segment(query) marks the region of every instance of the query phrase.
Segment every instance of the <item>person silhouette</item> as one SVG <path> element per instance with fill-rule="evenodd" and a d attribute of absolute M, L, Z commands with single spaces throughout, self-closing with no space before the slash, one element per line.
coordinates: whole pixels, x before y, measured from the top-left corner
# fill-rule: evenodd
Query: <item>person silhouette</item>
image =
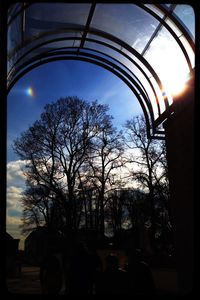
<path fill-rule="evenodd" d="M 130 294 L 151 295 L 155 293 L 155 286 L 151 270 L 148 264 L 142 260 L 141 253 L 142 252 L 138 249 L 134 249 L 127 254 L 128 258 L 128 263 L 125 268 L 127 272 L 128 284 L 128 289 Z"/>
<path fill-rule="evenodd" d="M 72 295 L 85 295 L 89 294 L 90 284 L 90 276 L 89 259 L 89 255 L 85 244 L 83 243 L 78 243 L 75 250 L 74 254 L 71 259 L 69 270 L 69 294 Z"/>
<path fill-rule="evenodd" d="M 105 270 L 101 275 L 100 281 L 99 281 L 97 290 L 97 294 L 110 295 L 115 294 L 126 294 L 127 292 L 127 283 L 126 272 L 119 270 L 118 265 L 118 260 L 117 256 L 111 254 L 106 257 L 106 265 Z"/>

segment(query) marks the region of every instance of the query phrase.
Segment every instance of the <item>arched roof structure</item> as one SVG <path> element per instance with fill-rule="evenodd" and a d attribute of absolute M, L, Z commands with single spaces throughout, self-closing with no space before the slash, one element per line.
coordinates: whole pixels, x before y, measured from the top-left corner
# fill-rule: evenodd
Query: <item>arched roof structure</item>
<path fill-rule="evenodd" d="M 194 72 L 195 57 L 194 52 L 195 48 L 194 11 L 190 5 L 162 4 L 101 3 L 56 3 L 16 3 L 9 8 L 8 15 L 8 64 L 7 87 L 9 91 L 22 76 L 32 69 L 40 65 L 51 61 L 67 59 L 80 60 L 93 63 L 107 69 L 123 80 L 130 88 L 137 98 L 142 108 L 146 121 L 149 137 L 158 138 L 164 138 L 164 130 L 161 125 L 168 115 L 173 113 L 173 94 L 169 87 L 178 85 L 177 77 L 183 82 Z"/>

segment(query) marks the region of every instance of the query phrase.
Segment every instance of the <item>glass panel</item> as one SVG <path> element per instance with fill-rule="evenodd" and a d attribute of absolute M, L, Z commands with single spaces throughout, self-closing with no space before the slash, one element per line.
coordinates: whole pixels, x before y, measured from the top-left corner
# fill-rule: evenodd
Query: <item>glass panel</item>
<path fill-rule="evenodd" d="M 20 15 L 15 18 L 15 19 L 8 28 L 8 32 L 7 39 L 8 37 L 7 43 L 8 51 L 8 55 L 16 48 L 21 44 L 22 38 L 22 20 Z"/>
<path fill-rule="evenodd" d="M 168 8 L 172 5 L 170 4 L 163 4 L 163 6 L 167 6 Z"/>
<path fill-rule="evenodd" d="M 98 4 L 95 11 L 91 24 L 91 28 L 95 28 L 109 33 L 124 41 L 133 47 L 139 52 L 141 52 L 145 46 L 158 24 L 158 21 L 142 9 L 136 5 L 132 4 Z"/>
<path fill-rule="evenodd" d="M 157 95 L 160 108 L 160 113 L 163 114 L 161 113 L 165 111 L 165 105 L 163 96 L 161 91 L 156 81 L 152 76 L 150 79 L 150 80 L 153 85 Z M 156 99 L 154 97 L 154 102 L 152 102 L 153 108 L 154 106 L 154 111 L 158 110 L 157 107 Z"/>
<path fill-rule="evenodd" d="M 15 3 L 17 4 L 13 4 L 9 7 L 8 12 L 8 22 L 10 22 L 11 18 L 16 14 L 19 12 L 22 7 L 23 3 Z"/>
<path fill-rule="evenodd" d="M 80 37 L 81 39 L 82 33 L 83 32 L 68 32 L 64 33 L 56 34 L 51 34 L 45 35 L 41 37 L 29 42 L 26 46 L 18 51 L 17 56 L 13 57 L 12 56 L 12 61 L 13 62 L 9 61 L 9 69 L 16 61 L 16 60 L 33 48 L 42 43 L 55 39 L 72 38 L 71 40 L 66 40 L 62 42 L 62 40 L 60 43 L 67 46 L 73 46 L 73 45 L 78 47 L 80 45 L 80 41 L 74 41 L 74 37 Z M 40 50 L 32 50 L 34 51 L 30 53 L 22 60 L 25 61 L 27 56 L 28 59 L 35 55 L 35 53 L 39 51 Z M 48 46 L 47 46 L 47 42 L 43 47 L 52 47 L 50 42 L 49 44 L 48 42 Z"/>
<path fill-rule="evenodd" d="M 65 32 L 49 34 L 46 34 L 40 37 L 37 38 L 39 39 L 34 39 L 34 40 L 30 42 L 32 43 L 26 46 L 31 47 L 37 45 L 38 45 L 44 42 L 50 42 L 51 40 L 58 39 L 66 39 L 66 42 L 68 38 L 69 39 L 74 40 L 75 37 L 80 38 L 82 37 L 83 32 L 75 32 L 71 31 L 69 32 Z"/>
<path fill-rule="evenodd" d="M 34 52 L 31 52 L 28 54 L 23 58 L 16 64 L 15 68 L 18 68 L 23 64 L 27 62 L 36 56 L 40 54 L 48 54 L 46 53 L 50 51 L 53 52 L 54 49 L 65 47 L 71 47 L 80 46 L 80 41 L 78 41 L 79 44 L 78 44 L 74 46 L 74 40 L 65 40 L 67 41 L 63 41 L 52 43 L 48 43 L 50 44 L 45 45 L 34 50 Z M 12 64 L 13 67 L 14 63 L 14 61 Z M 61 51 L 63 50 L 62 48 Z M 22 56 L 22 53 L 21 54 Z"/>
<path fill-rule="evenodd" d="M 145 88 L 148 94 L 152 108 L 153 109 L 154 119 L 155 119 L 159 116 L 157 103 L 156 100 L 155 96 L 151 87 L 148 83 L 147 85 L 146 83 Z"/>
<path fill-rule="evenodd" d="M 144 75 L 133 63 L 129 61 L 129 65 L 128 63 L 127 65 L 129 68 L 135 75 L 144 87 L 145 90 L 149 97 L 151 104 L 153 108 L 154 116 L 157 117 L 158 115 L 158 110 L 155 96 L 153 92 L 152 88 Z M 148 69 L 145 67 L 143 63 L 132 54 L 125 49 L 122 51 L 129 55 L 129 57 L 133 59 L 142 69 L 144 71 L 148 78 L 151 78 L 152 76 Z"/>
<path fill-rule="evenodd" d="M 188 5 L 180 4 L 181 5 L 177 5 L 174 11 L 175 15 L 180 19 L 189 31 L 193 38 L 195 37 L 195 17 L 194 12 L 192 6 Z"/>
<path fill-rule="evenodd" d="M 178 28 L 172 21 L 170 18 L 167 18 L 165 21 L 171 28 L 175 33 L 179 38 L 182 34 L 182 33 Z"/>
<path fill-rule="evenodd" d="M 157 37 L 153 40 L 144 56 L 154 69 L 160 78 L 162 82 L 163 86 L 163 92 L 169 95 L 175 95 L 183 89 L 185 81 L 187 80 L 187 76 L 189 69 L 184 56 L 181 50 L 176 42 L 165 28 L 162 28 L 159 33 Z"/>
<path fill-rule="evenodd" d="M 132 77 L 137 81 L 140 86 L 141 84 L 135 76 L 137 69 L 135 65 L 127 58 L 118 52 L 115 51 L 109 48 L 99 44 L 91 42 L 86 42 L 85 45 L 86 48 L 94 49 L 94 50 L 103 52 L 104 53 L 111 56 L 113 58 L 114 58 L 124 65 L 124 68 L 120 63 L 119 66 L 127 72 Z M 115 60 L 114 62 L 113 60 L 112 62 L 116 64 Z M 127 67 L 128 69 L 128 70 L 126 69 Z M 142 87 L 141 87 L 142 89 L 144 88 Z M 98 53 L 97 55 L 99 55 Z M 107 59 L 109 59 L 108 57 Z"/>
<path fill-rule="evenodd" d="M 186 50 L 189 56 L 190 60 L 191 63 L 193 68 L 194 68 L 195 64 L 195 55 L 193 50 L 188 42 L 184 36 L 183 35 L 180 39 Z"/>
<path fill-rule="evenodd" d="M 131 51 L 127 51 L 129 50 L 123 48 L 122 51 L 126 54 L 140 66 L 147 76 L 147 77 L 151 77 L 152 75 L 145 65 L 133 54 L 129 52 Z"/>
<path fill-rule="evenodd" d="M 35 51 L 33 52 L 36 53 L 42 53 L 49 52 L 49 51 L 53 52 L 53 50 L 59 49 L 59 47 L 61 51 L 65 50 L 60 48 L 69 47 L 72 47 L 74 42 L 73 40 L 66 40 L 68 41 L 63 41 L 52 43 L 50 43 L 46 45 L 41 47 Z"/>
<path fill-rule="evenodd" d="M 154 5 L 150 4 L 145 4 L 144 6 L 148 7 L 148 8 L 158 15 L 159 17 L 163 18 L 164 14 L 162 11 L 163 10 L 161 10 Z"/>
<path fill-rule="evenodd" d="M 150 99 L 151 104 L 153 109 L 154 117 L 156 118 L 158 115 L 158 109 L 156 99 L 153 91 L 152 88 L 144 75 L 140 70 L 131 63 L 129 67 L 132 72 L 134 72 L 134 73 L 140 81 L 144 87 Z M 127 50 L 123 49 L 123 52 L 129 53 L 129 56 L 136 61 L 139 66 L 140 66 L 147 76 L 150 79 L 152 78 L 152 75 L 143 63 L 139 60 L 132 54 L 130 54 Z M 157 87 L 157 84 L 155 80 L 150 80 L 151 81 L 155 89 L 155 84 Z"/>
<path fill-rule="evenodd" d="M 159 114 L 158 112 L 158 108 L 155 95 L 152 88 L 150 84 L 142 73 L 138 70 L 137 71 L 136 69 L 135 74 L 141 82 L 143 85 L 149 98 L 149 100 L 151 104 L 153 110 L 154 118 L 157 118 Z M 151 76 L 150 81 L 153 85 L 156 92 L 158 88 L 156 90 L 155 86 L 158 86 L 155 80 Z"/>
<path fill-rule="evenodd" d="M 67 28 L 74 27 L 80 25 L 85 25 L 89 12 L 91 4 L 83 4 L 61 3 L 38 3 L 30 6 L 26 11 L 26 37 L 30 39 L 30 36 L 38 36 L 41 32 L 60 29 L 61 28 Z"/>
<path fill-rule="evenodd" d="M 122 54 L 109 48 L 104 46 L 97 43 L 90 42 L 86 42 L 84 47 L 88 47 L 93 49 L 96 50 L 102 51 L 102 52 L 111 56 L 118 60 L 122 63 L 134 74 L 135 74 L 144 86 L 146 89 L 146 84 L 147 79 L 145 77 L 134 63 L 130 60 L 131 59 L 136 62 L 142 69 L 146 74 L 148 78 L 152 76 L 150 72 L 148 70 L 143 64 L 143 63 L 127 50 L 123 48 L 121 48 Z M 124 56 L 123 53 L 127 55 L 128 55 L 129 59 Z"/>
<path fill-rule="evenodd" d="M 122 48 L 120 45 L 108 39 L 101 36 L 89 33 L 88 35 L 87 33 L 87 38 L 89 38 L 97 40 L 108 44 L 115 47 L 115 48 L 120 49 Z"/>
<path fill-rule="evenodd" d="M 81 41 L 79 40 L 74 40 L 73 43 L 73 45 L 71 46 L 76 47 L 80 47 L 80 45 Z"/>
<path fill-rule="evenodd" d="M 75 24 L 83 25 L 86 23 L 88 15 L 91 5 L 90 3 L 57 3 L 53 2 L 55 3 L 35 3 L 30 6 L 26 11 L 27 17 L 33 18 L 34 20 L 56 22 L 64 24 L 74 23 Z"/>
<path fill-rule="evenodd" d="M 124 57 L 118 52 L 106 46 L 96 43 L 92 42 L 87 42 L 86 40 L 84 47 L 85 48 L 90 48 L 95 50 L 100 51 L 118 60 L 124 64 L 126 65 L 127 63 L 127 59 Z"/>

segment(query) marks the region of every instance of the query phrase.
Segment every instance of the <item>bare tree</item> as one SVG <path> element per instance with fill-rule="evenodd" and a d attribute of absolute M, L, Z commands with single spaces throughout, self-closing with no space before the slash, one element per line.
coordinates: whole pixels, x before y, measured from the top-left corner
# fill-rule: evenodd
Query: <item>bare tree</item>
<path fill-rule="evenodd" d="M 109 197 L 110 192 L 115 189 L 119 179 L 114 179 L 118 177 L 117 173 L 124 164 L 122 155 L 124 151 L 122 139 L 122 133 L 117 131 L 112 124 L 112 116 L 105 116 L 104 121 L 99 125 L 98 129 L 98 133 L 94 140 L 90 154 L 88 156 L 88 163 L 90 168 L 90 172 L 88 175 L 88 179 L 91 180 L 97 192 L 96 204 L 95 208 L 96 214 L 96 228 L 99 228 L 103 235 L 105 231 L 105 213 L 106 207 L 110 198 Z"/>
<path fill-rule="evenodd" d="M 65 213 L 66 227 L 70 229 L 76 229 L 80 221 L 80 216 L 78 216 L 78 211 L 81 207 L 78 195 L 79 172 L 87 157 L 87 153 L 91 150 L 92 140 L 98 133 L 97 128 L 103 123 L 108 107 L 104 105 L 98 104 L 96 100 L 90 104 L 76 97 L 67 97 L 45 106 L 44 111 L 41 115 L 40 119 L 33 124 L 27 131 L 21 134 L 20 138 L 16 139 L 14 144 L 14 148 L 19 157 L 27 161 L 27 168 L 25 173 L 28 181 L 33 185 L 48 188 L 56 197 L 57 201 L 61 202 Z"/>
<path fill-rule="evenodd" d="M 57 195 L 50 190 L 44 186 L 33 185 L 27 181 L 26 183 L 27 187 L 23 194 L 22 201 L 23 210 L 22 219 L 23 222 L 21 226 L 22 230 L 22 233 L 26 233 L 40 226 L 44 226 L 49 229 L 53 228 L 56 229 L 60 229 L 63 227 L 64 217 L 63 212 L 62 205 L 57 198 Z"/>
<path fill-rule="evenodd" d="M 148 192 L 148 199 L 150 210 L 151 229 L 152 235 L 152 245 L 154 246 L 155 237 L 156 231 L 156 204 L 155 202 L 157 193 L 162 191 L 161 187 L 165 187 L 167 190 L 167 169 L 165 153 L 165 146 L 163 141 L 150 139 L 147 138 L 145 119 L 142 115 L 140 115 L 126 122 L 125 126 L 126 130 L 126 143 L 129 149 L 133 150 L 129 156 L 127 160 L 133 167 L 130 172 L 132 178 L 138 182 L 142 188 Z"/>

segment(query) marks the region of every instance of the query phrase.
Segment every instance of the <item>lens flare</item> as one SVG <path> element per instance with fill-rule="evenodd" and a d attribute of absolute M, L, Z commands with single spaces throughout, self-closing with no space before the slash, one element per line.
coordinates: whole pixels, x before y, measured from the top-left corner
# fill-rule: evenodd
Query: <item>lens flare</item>
<path fill-rule="evenodd" d="M 26 94 L 29 96 L 33 97 L 34 95 L 33 89 L 30 87 L 26 89 Z"/>

